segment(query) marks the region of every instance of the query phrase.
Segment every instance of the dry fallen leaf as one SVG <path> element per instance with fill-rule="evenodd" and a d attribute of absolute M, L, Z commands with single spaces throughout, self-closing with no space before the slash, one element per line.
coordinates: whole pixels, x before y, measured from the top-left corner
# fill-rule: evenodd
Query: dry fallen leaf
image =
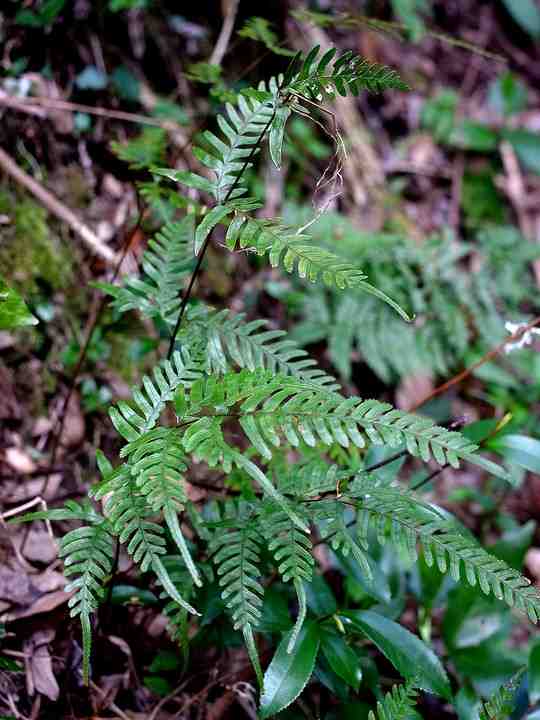
<path fill-rule="evenodd" d="M 24 545 L 24 556 L 31 562 L 35 561 L 45 563 L 50 563 L 56 558 L 58 549 L 56 543 L 45 528 L 41 528 L 34 525 L 29 529 L 26 541 Z"/>
<path fill-rule="evenodd" d="M 5 452 L 5 461 L 12 469 L 19 473 L 25 474 L 33 472 L 36 468 L 36 466 L 30 455 L 21 448 L 13 446 L 6 449 Z"/>
<path fill-rule="evenodd" d="M 48 645 L 55 638 L 55 633 L 53 629 L 36 631 L 24 645 L 24 651 L 27 656 L 26 664 L 27 684 L 28 694 L 31 696 L 38 692 L 54 702 L 59 698 L 59 686 L 53 673 L 51 656 Z"/>

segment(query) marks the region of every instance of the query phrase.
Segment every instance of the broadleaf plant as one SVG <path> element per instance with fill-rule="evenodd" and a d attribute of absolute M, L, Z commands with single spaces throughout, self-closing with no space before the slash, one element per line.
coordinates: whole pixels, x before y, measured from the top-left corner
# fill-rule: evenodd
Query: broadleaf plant
<path fill-rule="evenodd" d="M 322 54 L 316 46 L 305 56 L 296 55 L 283 75 L 245 91 L 217 119 L 217 129 L 202 133 L 190 171 L 153 167 L 154 183 L 145 185 L 145 197 L 166 222 L 144 254 L 141 275 L 124 279 L 122 286 L 100 285 L 112 297 L 115 313 L 137 310 L 168 335 L 169 350 L 133 390 L 131 402 L 119 401 L 108 413 L 123 444 L 118 460 L 110 463 L 98 452 L 102 481 L 91 489 L 91 499 L 102 507 L 68 505 L 66 509 L 30 514 L 26 518 L 71 519 L 84 523 L 61 540 L 61 554 L 72 581 L 71 613 L 81 619 L 84 650 L 84 680 L 90 681 L 91 623 L 113 571 L 114 542 L 122 544 L 135 565 L 160 586 L 173 636 L 187 643 L 189 625 L 201 611 L 202 585 L 218 585 L 224 608 L 243 637 L 260 688 L 262 717 L 270 717 L 293 702 L 315 673 L 322 671 L 316 659 L 339 666 L 336 647 L 343 657 L 355 657 L 347 643 L 359 635 L 378 646 L 408 682 L 378 701 L 375 718 L 408 717 L 419 688 L 451 698 L 446 672 L 433 652 L 422 640 L 374 610 L 358 609 L 338 614 L 334 603 L 315 598 L 319 581 L 313 537 L 317 536 L 356 572 L 366 588 L 377 575 L 376 544 L 390 543 L 413 562 L 420 550 L 429 565 L 524 612 L 535 623 L 540 615 L 540 595 L 519 572 L 487 552 L 456 520 L 421 499 L 399 479 L 364 461 L 371 446 L 410 456 L 414 461 L 458 468 L 465 462 L 505 480 L 507 472 L 483 455 L 466 436 L 377 400 L 344 395 L 337 381 L 321 369 L 287 334 L 262 320 L 251 321 L 193 298 L 193 290 L 209 245 L 218 227 L 228 251 L 252 250 L 283 269 L 346 294 L 365 291 L 388 302 L 405 319 L 408 313 L 376 286 L 355 263 L 316 243 L 306 227 L 253 214 L 263 203 L 250 194 L 248 172 L 267 141 L 272 162 L 281 165 L 287 122 L 294 111 L 309 116 L 338 94 L 407 89 L 397 72 L 346 52 L 338 57 L 334 48 Z M 265 674 L 258 653 L 269 576 L 292 589 L 297 605 Z M 199 476 L 204 465 L 225 477 L 225 484 L 202 510 L 190 497 L 189 484 L 194 468 Z M 189 190 L 196 202 L 181 200 L 174 208 L 191 208 L 180 221 L 164 210 L 163 177 Z"/>

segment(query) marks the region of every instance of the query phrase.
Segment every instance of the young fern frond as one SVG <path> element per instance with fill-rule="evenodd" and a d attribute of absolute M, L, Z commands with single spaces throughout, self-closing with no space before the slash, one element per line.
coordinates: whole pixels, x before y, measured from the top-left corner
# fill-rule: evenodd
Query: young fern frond
<path fill-rule="evenodd" d="M 226 309 L 208 317 L 205 326 L 208 334 L 207 347 L 209 372 L 226 373 L 229 369 L 229 361 L 234 362 L 239 368 L 251 370 L 264 369 L 274 372 L 295 376 L 317 384 L 323 385 L 330 389 L 337 390 L 339 386 L 332 377 L 324 373 L 317 365 L 316 361 L 308 357 L 307 352 L 299 348 L 297 343 L 288 338 L 286 331 L 269 329 L 267 321 L 262 319 L 245 322 L 243 314 L 233 315 Z"/>
<path fill-rule="evenodd" d="M 336 59 L 337 49 L 332 47 L 319 57 L 320 46 L 314 46 L 300 64 L 301 58 L 300 53 L 295 59 L 289 72 L 290 78 L 286 77 L 283 86 L 283 93 L 295 93 L 313 101 L 320 101 L 326 98 L 331 100 L 335 98 L 336 93 L 342 96 L 358 95 L 361 90 L 377 92 L 387 89 L 409 90 L 408 86 L 402 81 L 398 73 L 390 68 L 376 63 L 372 63 L 348 50 Z"/>
<path fill-rule="evenodd" d="M 61 538 L 59 545 L 59 556 L 63 559 L 65 576 L 72 578 L 64 588 L 66 593 L 73 593 L 68 602 L 71 617 L 78 617 L 81 624 L 83 651 L 83 681 L 87 684 L 89 680 L 92 641 L 91 628 L 91 617 L 96 611 L 105 594 L 105 584 L 111 573 L 113 565 L 114 547 L 113 530 L 109 521 L 105 518 L 87 501 L 82 504 L 69 500 L 64 507 L 29 513 L 18 518 L 17 521 L 51 520 L 56 521 L 72 520 L 83 521 L 85 525 L 70 531 Z M 104 460 L 98 456 L 98 461 L 102 467 Z"/>
<path fill-rule="evenodd" d="M 91 632 L 91 616 L 96 610 L 105 593 L 104 583 L 112 571 L 114 548 L 111 526 L 106 518 L 101 521 L 75 529 L 64 535 L 61 541 L 59 554 L 64 560 L 64 574 L 68 577 L 77 576 L 64 587 L 66 592 L 76 591 L 68 601 L 71 617 L 79 617 L 82 629 L 83 649 L 83 679 L 87 684 L 89 677 L 90 658 L 92 641 Z"/>
<path fill-rule="evenodd" d="M 260 685 L 262 686 L 262 672 L 253 633 L 260 621 L 264 590 L 258 579 L 261 573 L 259 568 L 260 558 L 260 535 L 251 515 L 240 511 L 236 517 L 237 523 L 234 529 L 228 531 L 218 528 L 209 546 L 209 550 L 213 557 L 222 590 L 221 596 L 232 615 L 234 629 L 242 631 L 250 659 L 255 671 Z"/>
<path fill-rule="evenodd" d="M 313 572 L 314 560 L 312 554 L 312 544 L 310 536 L 298 528 L 281 508 L 273 503 L 269 503 L 263 510 L 263 532 L 268 542 L 268 549 L 272 553 L 283 581 L 293 583 L 298 601 L 298 615 L 289 641 L 288 648 L 289 653 L 293 651 L 307 613 L 307 603 L 304 582 L 311 583 Z M 301 513 L 298 505 L 297 512 Z"/>
<path fill-rule="evenodd" d="M 112 305 L 118 312 L 122 313 L 135 308 L 148 318 L 161 318 L 167 325 L 174 325 L 180 308 L 179 290 L 192 269 L 193 259 L 194 225 L 193 216 L 187 215 L 182 221 L 167 223 L 148 244 L 148 248 L 144 253 L 142 263 L 144 274 L 142 278 L 130 277 L 125 280 L 122 287 L 106 283 L 96 283 L 96 286 L 102 289 L 114 298 Z"/>
<path fill-rule="evenodd" d="M 457 525 L 440 516 L 433 508 L 425 505 L 411 493 L 398 486 L 377 487 L 371 480 L 360 480 L 353 483 L 347 494 L 356 498 L 357 516 L 356 523 L 358 540 L 367 550 L 369 529 L 373 529 L 380 543 L 389 540 L 412 560 L 416 560 L 418 542 L 429 566 L 436 564 L 441 572 L 450 574 L 456 582 L 462 581 L 462 565 L 466 581 L 472 586 L 478 585 L 486 595 L 491 594 L 508 605 L 526 613 L 533 624 L 540 620 L 540 594 L 521 573 L 487 552 L 468 534 Z"/>
<path fill-rule="evenodd" d="M 417 691 L 415 687 L 409 684 L 399 686 L 395 684 L 389 692 L 387 692 L 382 700 L 377 702 L 376 712 L 370 711 L 368 716 L 368 720 L 407 720 L 414 709 L 416 704 Z"/>

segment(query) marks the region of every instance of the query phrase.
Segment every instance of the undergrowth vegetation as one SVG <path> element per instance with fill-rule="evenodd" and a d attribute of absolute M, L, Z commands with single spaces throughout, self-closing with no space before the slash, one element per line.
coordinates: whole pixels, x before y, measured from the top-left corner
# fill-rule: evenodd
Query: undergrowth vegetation
<path fill-rule="evenodd" d="M 117 438 L 94 452 L 100 477 L 84 499 L 17 517 L 16 522 L 45 520 L 60 529 L 59 553 L 68 582 L 70 616 L 81 626 L 83 684 L 92 683 L 95 641 L 100 631 L 100 609 L 110 603 L 121 554 L 128 556 L 138 580 L 167 618 L 169 634 L 188 666 L 190 648 L 245 645 L 258 717 L 296 718 L 293 704 L 311 681 L 320 683 L 343 705 L 356 692 L 351 711 L 370 720 L 411 720 L 437 696 L 438 706 L 463 718 L 501 719 L 540 696 L 526 672 L 527 654 L 505 646 L 517 623 L 535 625 L 540 617 L 540 593 L 521 569 L 535 524 L 521 526 L 498 513 L 504 497 L 537 467 L 536 421 L 527 416 L 527 406 L 539 402 L 538 359 L 530 349 L 508 355 L 503 369 L 481 359 L 512 332 L 517 349 L 532 341 L 537 281 L 532 268 L 540 253 L 502 214 L 488 224 L 483 214 L 468 213 L 468 237 L 447 228 L 420 239 L 392 224 L 371 233 L 337 210 L 349 140 L 338 129 L 333 112 L 336 100 L 383 92 L 400 94 L 410 90 L 399 71 L 336 47 L 291 53 L 263 18 L 249 18 L 239 36 L 262 44 L 282 62 L 283 72 L 252 87 L 231 88 L 214 65 L 195 63 L 187 77 L 206 86 L 218 114 L 190 145 L 188 160 L 168 168 L 168 137 L 164 128 L 150 128 L 128 141 L 112 141 L 111 150 L 140 180 L 138 190 L 152 233 L 136 271 L 91 283 L 106 301 L 108 326 L 125 328 L 135 315 L 152 341 L 144 351 L 140 382 L 107 410 Z M 446 378 L 480 359 L 478 374 L 491 383 L 479 400 L 507 409 L 506 415 L 473 422 L 448 416 L 436 405 L 410 413 L 379 397 L 355 395 L 354 376 L 365 371 L 386 385 L 412 377 Z M 279 299 L 290 328 L 210 292 L 196 293 L 213 246 L 241 260 L 244 275 L 264 267 L 262 285 L 253 292 Z M 261 156 L 273 172 L 303 173 L 303 140 L 326 166 L 315 182 L 314 203 L 309 208 L 296 190 L 285 200 L 282 217 L 265 217 L 266 201 L 256 174 Z M 445 470 L 474 480 L 454 490 L 454 502 L 475 501 L 486 528 L 496 518 L 499 534 L 476 538 L 460 512 L 454 515 L 423 492 Z M 37 297 L 30 272 L 23 282 L 0 283 L 0 330 L 37 323 L 20 294 Z M 451 95 L 443 95 L 423 113 L 424 130 L 466 152 Z M 43 215 L 30 204 L 20 201 L 13 227 L 14 250 L 21 233 L 34 234 L 47 263 L 50 241 Z M 394 2 L 402 31 L 415 38 L 425 32 L 422 15 L 430 3 Z M 50 285 L 60 287 L 67 270 L 51 265 Z M 353 28 L 361 20 L 343 13 L 335 22 Z M 441 103 L 451 110 L 448 127 L 441 127 Z M 328 568 L 341 574 L 339 588 L 327 581 Z M 515 415 L 519 432 L 499 435 Z M 10 197 L 0 193 L 0 213 L 8 212 Z M 401 623 L 411 594 L 418 605 Z M 40 14 L 29 14 L 25 22 L 45 22 Z M 92 405 L 93 410 L 109 402 L 107 393 Z M 493 680 L 485 666 L 503 667 Z M 442 621 L 435 610 L 442 601 L 447 609 Z M 324 28 L 326 15 L 310 17 Z M 99 359 L 101 334 L 93 354 Z"/>

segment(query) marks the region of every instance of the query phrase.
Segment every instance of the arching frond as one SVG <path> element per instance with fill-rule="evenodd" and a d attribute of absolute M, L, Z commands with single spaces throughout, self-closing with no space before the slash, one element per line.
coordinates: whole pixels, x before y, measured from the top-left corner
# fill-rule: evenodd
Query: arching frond
<path fill-rule="evenodd" d="M 127 278 L 121 286 L 96 282 L 96 286 L 104 290 L 114 298 L 112 305 L 120 314 L 135 308 L 148 318 L 160 318 L 169 325 L 175 324 L 181 302 L 179 291 L 192 268 L 193 260 L 194 226 L 193 216 L 187 215 L 181 222 L 168 222 L 148 244 L 148 248 L 143 255 L 142 266 L 144 273 L 142 277 L 132 276 Z"/>
<path fill-rule="evenodd" d="M 466 580 L 472 586 L 478 585 L 485 594 L 493 594 L 508 605 L 526 613 L 534 624 L 540 619 L 540 595 L 527 578 L 503 561 L 491 555 L 470 535 L 423 503 L 411 493 L 398 486 L 377 487 L 370 481 L 355 482 L 347 492 L 357 498 L 357 534 L 360 542 L 367 549 L 368 531 L 372 527 L 381 543 L 389 540 L 409 556 L 411 560 L 415 560 L 419 542 L 428 565 L 436 564 L 442 573 L 449 572 L 456 582 L 462 581 L 462 571 Z"/>
<path fill-rule="evenodd" d="M 355 397 L 347 398 L 323 387 L 294 378 L 261 371 L 251 373 L 244 370 L 239 373 L 227 373 L 220 382 L 203 380 L 194 383 L 192 393 L 186 406 L 186 415 L 197 414 L 197 407 L 212 405 L 217 413 L 213 419 L 228 416 L 233 405 L 240 405 L 236 415 L 242 428 L 253 445 L 262 456 L 268 459 L 272 457 L 271 446 L 279 446 L 283 435 L 291 445 L 298 447 L 301 439 L 309 446 L 338 444 L 346 448 L 351 444 L 361 448 L 366 446 L 366 438 L 373 443 L 392 447 L 405 443 L 409 453 L 426 461 L 433 458 L 441 465 L 448 463 L 458 468 L 461 460 L 466 460 L 506 479 L 506 472 L 494 463 L 476 453 L 478 447 L 460 434 L 436 425 L 429 419 L 396 410 L 389 404 Z"/>
<path fill-rule="evenodd" d="M 278 570 L 284 582 L 293 582 L 298 602 L 298 614 L 288 646 L 288 652 L 292 652 L 306 616 L 307 610 L 307 603 L 304 582 L 310 582 L 312 578 L 314 562 L 312 554 L 312 545 L 310 536 L 299 529 L 287 514 L 275 503 L 268 503 L 263 509 L 263 531 L 268 543 L 268 548 L 272 554 L 278 566 Z M 303 514 L 298 504 L 295 512 Z"/>
<path fill-rule="evenodd" d="M 236 517 L 235 527 L 231 530 L 217 529 L 209 546 L 216 567 L 222 592 L 221 596 L 232 616 L 234 628 L 242 631 L 248 652 L 259 681 L 262 686 L 262 672 L 253 634 L 260 620 L 263 600 L 263 588 L 259 581 L 260 571 L 259 567 L 260 557 L 260 535 L 251 515 L 239 512 Z"/>

